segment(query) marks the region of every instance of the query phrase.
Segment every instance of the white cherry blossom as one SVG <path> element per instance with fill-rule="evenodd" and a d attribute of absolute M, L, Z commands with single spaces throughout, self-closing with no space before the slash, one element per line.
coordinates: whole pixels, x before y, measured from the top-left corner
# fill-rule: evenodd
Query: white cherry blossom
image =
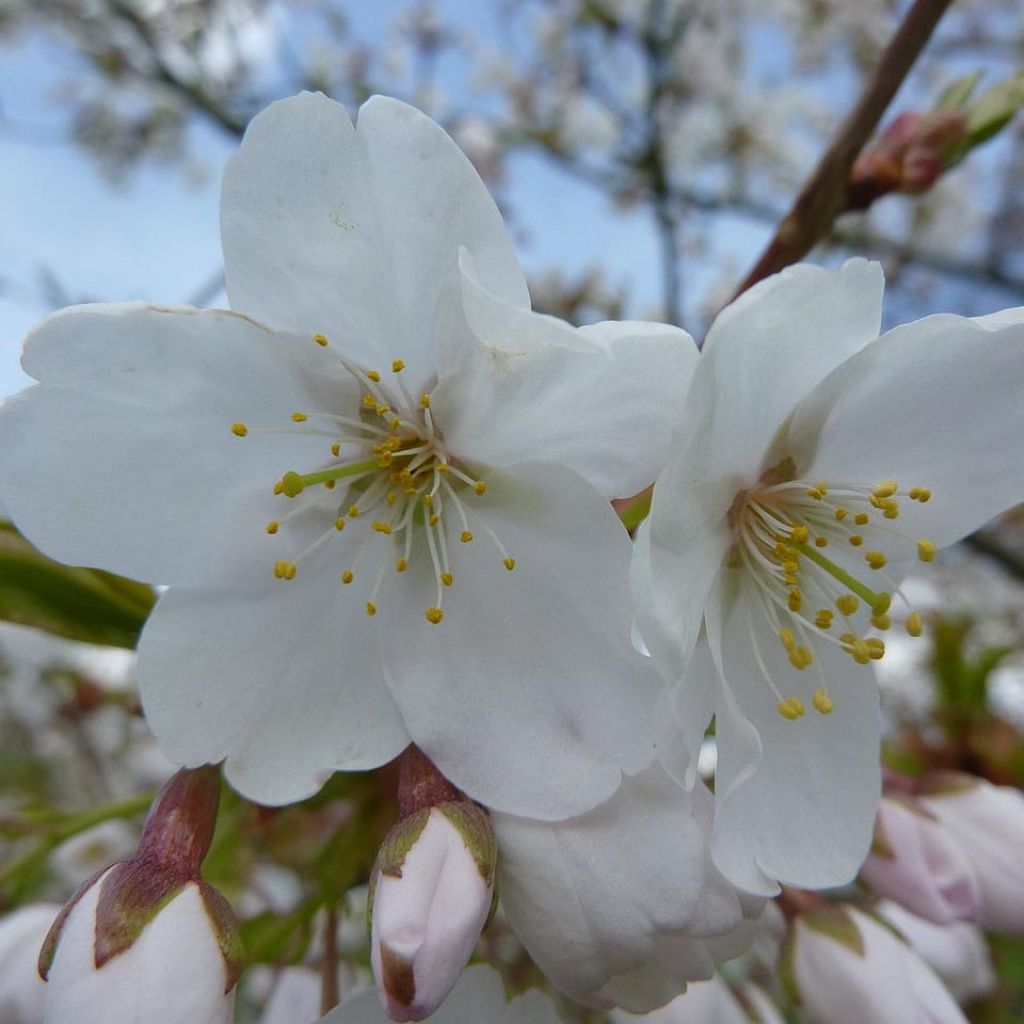
<path fill-rule="evenodd" d="M 756 286 L 722 312 L 711 328 L 676 431 L 672 461 L 656 485 L 649 522 L 639 536 L 634 572 L 640 631 L 670 684 L 660 744 L 667 766 L 688 779 L 708 719 L 716 716 L 718 751 L 714 858 L 730 879 L 753 892 L 772 893 L 779 880 L 813 888 L 849 881 L 868 850 L 879 793 L 877 689 L 870 665 L 884 654 L 884 633 L 895 624 L 901 573 L 1024 498 L 1024 403 L 1024 310 L 1012 310 L 986 317 L 933 316 L 878 337 L 883 279 L 876 264 L 854 259 L 837 271 L 798 265 Z M 921 616 L 909 609 L 902 625 L 914 636 L 922 632 Z"/>
<path fill-rule="evenodd" d="M 7 403 L 0 415 L 0 482 L 19 528 L 52 557 L 170 585 L 147 624 L 140 646 L 139 680 L 147 718 L 167 755 L 186 766 L 226 759 L 226 776 L 248 797 L 279 805 L 313 793 L 332 770 L 380 766 L 414 740 L 457 786 L 488 806 L 547 819 L 577 813 L 613 794 L 623 775 L 648 763 L 656 679 L 630 645 L 629 540 L 608 503 L 652 480 L 667 458 L 671 418 L 698 358 L 691 339 L 679 329 L 635 322 L 577 328 L 530 310 L 526 285 L 496 207 L 468 161 L 439 127 L 411 107 L 379 97 L 364 105 L 355 126 L 340 105 L 309 93 L 274 105 L 254 120 L 224 177 L 222 222 L 230 312 L 133 304 L 76 307 L 44 321 L 27 341 L 23 365 L 40 383 Z"/>

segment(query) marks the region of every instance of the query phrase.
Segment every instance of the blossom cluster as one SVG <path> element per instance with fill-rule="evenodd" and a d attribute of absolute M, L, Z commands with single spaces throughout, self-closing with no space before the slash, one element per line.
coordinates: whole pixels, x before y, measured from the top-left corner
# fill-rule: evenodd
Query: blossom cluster
<path fill-rule="evenodd" d="M 138 669 L 144 714 L 166 755 L 189 770 L 222 762 L 227 780 L 249 800 L 279 807 L 314 795 L 335 772 L 368 771 L 400 758 L 399 819 L 383 843 L 370 882 L 371 962 L 389 1019 L 555 1021 L 553 1005 L 527 995 L 507 1006 L 490 971 L 465 967 L 497 899 L 510 929 L 554 986 L 584 1006 L 669 1021 L 689 981 L 731 1007 L 715 965 L 749 948 L 782 885 L 824 889 L 851 881 L 878 837 L 880 713 L 872 670 L 892 629 L 919 637 L 925 624 L 900 587 L 902 575 L 1024 497 L 1023 310 L 976 318 L 937 316 L 881 334 L 882 270 L 857 258 L 834 270 L 797 265 L 755 286 L 719 314 L 701 350 L 683 329 L 647 322 L 604 322 L 580 328 L 535 312 L 498 210 L 469 162 L 434 122 L 404 103 L 375 97 L 353 123 L 338 103 L 309 93 L 275 104 L 253 121 L 224 178 L 222 228 L 230 311 L 131 304 L 76 306 L 46 319 L 27 339 L 23 365 L 38 383 L 0 409 L 0 487 L 17 528 L 50 557 L 167 586 L 141 634 Z M 165 797 L 202 819 L 203 850 L 156 856 L 145 832 L 138 856 L 89 885 L 52 934 L 48 1024 L 68 1021 L 69 994 L 125 968 L 128 947 L 173 948 L 172 931 L 150 932 L 176 912 L 220 956 L 208 1020 L 227 1019 L 235 975 L 229 911 L 197 873 L 212 833 L 211 812 L 169 786 Z M 792 970 L 809 978 L 831 970 L 835 933 L 867 963 L 894 963 L 891 936 L 863 913 L 817 909 L 793 926 Z M 101 934 L 140 871 L 161 900 L 133 904 L 128 945 L 102 947 Z M 998 928 L 999 903 L 971 875 L 961 888 L 925 891 L 912 910 L 973 900 Z M 655 482 L 649 515 L 632 538 L 612 506 Z M 381 1020 L 379 1005 L 359 997 L 327 1019 L 346 1024 Z M 713 795 L 696 769 L 711 720 L 718 752 Z M 881 853 L 864 876 L 881 891 L 895 871 Z M 904 813 L 884 804 L 883 830 Z"/>

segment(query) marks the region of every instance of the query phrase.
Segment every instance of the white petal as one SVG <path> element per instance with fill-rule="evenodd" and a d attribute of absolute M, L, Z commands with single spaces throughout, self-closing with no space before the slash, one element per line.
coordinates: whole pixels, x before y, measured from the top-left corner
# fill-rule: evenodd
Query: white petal
<path fill-rule="evenodd" d="M 524 464 L 488 478 L 491 487 L 482 499 L 467 499 L 482 514 L 469 522 L 477 538 L 469 545 L 459 544 L 457 528 L 448 531 L 454 585 L 443 592 L 444 621 L 436 626 L 425 621 L 424 606 L 435 602 L 431 578 L 406 580 L 382 593 L 380 618 L 390 639 L 384 646 L 385 673 L 414 740 L 454 784 L 488 807 L 545 819 L 562 818 L 594 806 L 618 788 L 622 771 L 636 771 L 653 756 L 652 712 L 659 685 L 654 667 L 631 644 L 627 576 L 631 542 L 608 503 L 571 471 L 542 464 Z M 497 533 L 516 563 L 514 572 L 507 572 L 482 523 Z M 430 560 L 415 548 L 407 577 L 424 571 Z M 452 527 L 450 510 L 443 521 Z"/>
<path fill-rule="evenodd" d="M 24 533 L 49 555 L 67 563 L 92 565 L 153 582 L 195 584 L 251 571 L 254 552 L 267 551 L 267 567 L 273 563 L 264 529 L 281 499 L 271 493 L 276 479 L 296 465 L 322 462 L 327 441 L 302 433 L 290 419 L 291 412 L 318 407 L 332 387 L 342 403 L 352 387 L 337 377 L 320 380 L 301 343 L 233 313 L 130 305 L 73 307 L 46 320 L 28 337 L 23 364 L 41 383 L 6 402 L 0 415 L 0 475 L 11 511 Z M 237 438 L 230 428 L 237 421 L 256 427 L 296 428 L 283 433 Z"/>
<path fill-rule="evenodd" d="M 695 940 L 695 933 L 724 932 L 736 926 L 742 916 L 738 900 L 707 861 L 706 823 L 696 804 L 711 799 L 703 788 L 688 794 L 656 766 L 625 782 L 617 795 L 586 815 L 567 821 L 546 823 L 498 814 L 493 819 L 499 846 L 499 892 L 511 925 L 540 967 L 561 990 L 589 1005 L 603 1008 L 617 1002 L 637 1011 L 659 1006 L 681 990 L 686 980 L 710 974 L 711 956 Z"/>
<path fill-rule="evenodd" d="M 464 310 L 472 335 L 454 352 L 451 372 L 444 375 L 434 398 L 437 420 L 452 452 L 467 459 L 498 467 L 534 458 L 569 466 L 608 497 L 628 496 L 649 485 L 667 460 L 672 421 L 684 398 L 698 357 L 691 337 L 677 328 L 647 323 L 599 324 L 576 330 L 560 320 L 515 307 L 484 288 L 466 259 L 462 261 Z"/>
<path fill-rule="evenodd" d="M 222 199 L 222 231 L 231 306 L 270 322 L 310 333 L 323 332 L 355 359 L 374 365 L 400 357 L 409 364 L 410 387 L 422 388 L 433 370 L 433 319 L 440 290 L 456 261 L 460 244 L 472 249 L 487 285 L 515 304 L 528 305 L 526 286 L 497 209 L 474 169 L 449 136 L 426 116 L 394 99 L 375 98 L 361 109 L 356 129 L 342 106 L 318 94 L 305 94 L 275 103 L 251 122 L 241 148 L 226 169 Z"/>
<path fill-rule="evenodd" d="M 410 741 L 383 679 L 379 663 L 379 638 L 363 612 L 363 596 L 346 587 L 325 567 L 290 581 L 270 581 L 268 586 L 236 591 L 184 591 L 172 588 L 159 601 L 144 630 L 139 647 L 139 681 L 147 719 L 165 753 L 176 762 L 192 766 L 225 758 L 227 778 L 243 794 L 264 804 L 284 804 L 314 794 L 332 771 L 371 769 L 395 757 Z"/>
<path fill-rule="evenodd" d="M 737 885 L 769 896 L 775 887 L 763 884 L 765 878 L 810 888 L 832 887 L 849 881 L 860 866 L 870 844 L 880 788 L 879 750 L 880 718 L 876 682 L 869 666 L 859 666 L 831 644 L 818 643 L 814 650 L 834 702 L 832 714 L 822 715 L 813 709 L 811 697 L 822 681 L 814 665 L 801 672 L 791 668 L 779 640 L 768 628 L 765 616 L 745 589 L 722 618 L 720 636 L 711 635 L 717 624 L 708 618 L 712 651 L 719 650 L 726 686 L 715 714 L 719 756 L 716 778 L 716 815 L 712 849 L 716 865 Z M 787 721 L 777 711 L 777 699 L 756 664 L 752 634 L 776 686 L 784 696 L 799 696 L 807 712 L 798 721 Z"/>
<path fill-rule="evenodd" d="M 898 526 L 913 536 L 926 536 L 940 545 L 949 544 L 1024 498 L 1024 403 L 1021 399 L 1024 376 L 1024 315 L 1018 310 L 975 320 L 949 315 L 933 316 L 893 330 L 832 373 L 800 407 L 790 430 L 791 442 L 798 464 L 807 465 L 806 477 L 870 483 L 895 478 L 903 487 L 922 486 L 932 489 L 932 499 L 926 506 L 904 501 Z"/>
<path fill-rule="evenodd" d="M 430 1017 L 431 1024 L 560 1024 L 554 1005 L 548 997 L 534 990 L 506 1003 L 501 977 L 494 969 L 485 964 L 477 964 L 465 970 L 452 992 L 438 1011 Z M 321 1019 L 317 1024 L 390 1024 L 374 991 L 368 990 L 354 995 L 343 1004 Z"/>

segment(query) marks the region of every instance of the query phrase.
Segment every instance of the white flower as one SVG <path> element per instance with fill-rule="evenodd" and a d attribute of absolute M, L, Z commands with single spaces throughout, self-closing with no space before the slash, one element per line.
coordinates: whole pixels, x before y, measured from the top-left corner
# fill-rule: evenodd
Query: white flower
<path fill-rule="evenodd" d="M 7 403 L 0 415 L 0 482 L 19 527 L 51 556 L 169 585 L 140 642 L 139 681 L 147 717 L 167 755 L 188 766 L 226 758 L 226 775 L 242 793 L 266 803 L 285 803 L 313 793 L 332 770 L 374 768 L 415 741 L 456 785 L 487 805 L 550 819 L 579 812 L 614 793 L 622 773 L 647 764 L 653 683 L 630 645 L 629 541 L 607 501 L 645 486 L 667 458 L 671 416 L 698 357 L 686 333 L 656 324 L 602 324 L 580 329 L 530 311 L 526 285 L 496 208 L 471 166 L 441 129 L 411 107 L 379 97 L 364 105 L 355 128 L 338 103 L 308 94 L 275 104 L 253 121 L 225 176 L 221 214 L 230 312 L 128 305 L 77 307 L 46 320 L 28 340 L 23 364 L 41 384 Z"/>
<path fill-rule="evenodd" d="M 640 1016 L 614 1009 L 609 1016 L 612 1024 L 634 1024 L 641 1021 L 651 1024 L 751 1024 L 752 1020 L 759 1024 L 784 1024 L 780 1013 L 761 992 L 757 992 L 758 1005 L 748 1013 L 720 976 L 716 975 L 709 980 L 690 983 L 685 992 L 663 1007 L 650 1013 Z M 754 992 L 751 987 L 746 992 Z"/>
<path fill-rule="evenodd" d="M 97 965 L 97 909 L 109 871 L 88 887 L 71 908 L 61 930 L 47 981 L 44 1024 L 187 1024 L 228 1024 L 233 1018 L 235 992 L 200 886 L 188 882 L 146 925 L 131 946 Z"/>
<path fill-rule="evenodd" d="M 918 915 L 938 924 L 973 919 L 979 910 L 980 890 L 970 860 L 947 829 L 919 801 L 886 797 L 880 802 L 871 852 L 861 869 L 861 877 L 878 895 L 890 897 Z"/>
<path fill-rule="evenodd" d="M 715 959 L 739 955 L 753 937 L 753 920 L 760 912 L 763 901 L 743 897 L 714 869 L 708 852 L 712 797 L 701 783 L 688 793 L 656 765 L 628 780 L 611 800 L 574 820 L 547 823 L 495 813 L 493 823 L 499 849 L 498 892 L 510 925 L 535 961 L 555 985 L 576 1000 L 597 1009 L 618 1005 L 642 1013 L 665 1004 L 685 988 L 687 981 L 712 977 Z"/>
<path fill-rule="evenodd" d="M 40 948 L 60 908 L 57 904 L 35 903 L 26 905 L 0 918 L 0 1020 L 5 1024 L 42 1024 L 45 986 L 37 970 Z"/>
<path fill-rule="evenodd" d="M 934 972 L 888 928 L 853 907 L 833 905 L 802 915 L 795 920 L 788 954 L 790 976 L 796 988 L 804 1017 L 813 1024 L 967 1024 L 966 1018 Z"/>
<path fill-rule="evenodd" d="M 371 881 L 371 960 L 381 1002 L 392 1021 L 423 1020 L 439 1007 L 467 965 L 491 909 L 496 849 L 486 814 L 466 800 L 425 808 L 397 823 L 385 840 Z"/>
<path fill-rule="evenodd" d="M 940 925 L 915 915 L 896 902 L 884 900 L 875 905 L 874 911 L 897 930 L 914 950 L 938 975 L 957 1001 L 964 1004 L 991 993 L 996 985 L 996 978 L 985 936 L 977 925 L 964 921 Z"/>
<path fill-rule="evenodd" d="M 469 968 L 464 972 L 450 995 L 441 1007 L 430 1019 L 433 1024 L 560 1024 L 553 1003 L 547 996 L 533 990 L 506 1002 L 500 975 L 492 968 L 482 963 Z M 385 1014 L 373 989 L 355 995 L 320 1020 L 319 1024 L 389 1024 L 389 1019 Z"/>
<path fill-rule="evenodd" d="M 666 765 L 688 776 L 707 721 L 715 714 L 718 755 L 714 860 L 732 880 L 754 892 L 772 893 L 778 879 L 809 887 L 836 885 L 852 877 L 867 851 L 879 793 L 877 688 L 869 665 L 885 652 L 879 633 L 890 627 L 889 607 L 903 567 L 933 554 L 1024 497 L 1024 402 L 1024 310 L 975 319 L 937 315 L 878 336 L 883 279 L 879 266 L 854 259 L 837 272 L 799 265 L 761 283 L 724 310 L 711 328 L 674 439 L 674 456 L 656 486 L 649 526 L 640 532 L 634 575 L 640 632 L 672 687 L 666 706 Z M 919 634 L 921 617 L 910 611 L 905 628 Z"/>

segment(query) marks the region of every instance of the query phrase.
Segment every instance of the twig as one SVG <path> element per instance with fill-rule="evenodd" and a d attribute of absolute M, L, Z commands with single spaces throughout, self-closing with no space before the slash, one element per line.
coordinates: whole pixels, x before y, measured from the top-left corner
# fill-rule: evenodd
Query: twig
<path fill-rule="evenodd" d="M 337 906 L 332 903 L 326 906 L 323 939 L 324 943 L 321 984 L 321 1014 L 326 1014 L 339 1003 L 337 931 L 338 927 Z"/>
<path fill-rule="evenodd" d="M 846 185 L 853 165 L 952 0 L 915 0 L 866 84 L 856 105 L 844 121 L 796 200 L 753 268 L 737 289 L 734 298 L 759 281 L 800 259 L 830 232 L 836 218 L 844 207 Z"/>

